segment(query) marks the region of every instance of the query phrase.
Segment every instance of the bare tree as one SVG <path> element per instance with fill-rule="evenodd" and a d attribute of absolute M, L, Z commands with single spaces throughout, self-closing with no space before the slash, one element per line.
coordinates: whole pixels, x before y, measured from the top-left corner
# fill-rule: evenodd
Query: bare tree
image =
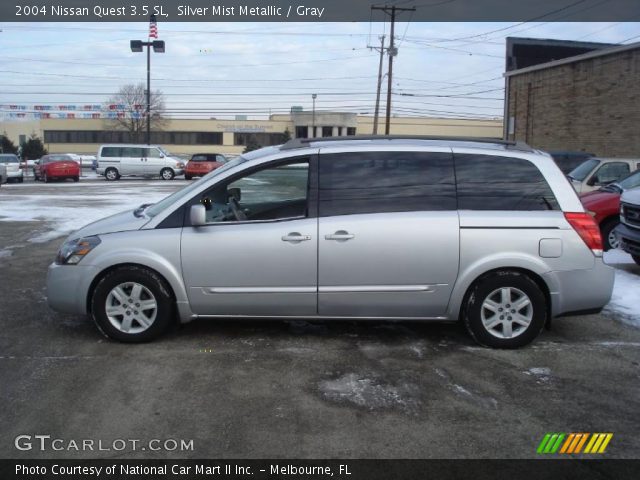
<path fill-rule="evenodd" d="M 145 140 L 146 130 L 146 86 L 141 83 L 136 85 L 129 84 L 122 86 L 116 94 L 108 100 L 107 107 L 113 114 L 113 118 L 105 119 L 106 130 L 116 130 L 129 132 L 131 142 L 141 143 Z M 151 130 L 156 131 L 162 130 L 166 126 L 167 120 L 164 116 L 165 107 L 163 94 L 157 90 L 151 92 L 150 100 Z"/>

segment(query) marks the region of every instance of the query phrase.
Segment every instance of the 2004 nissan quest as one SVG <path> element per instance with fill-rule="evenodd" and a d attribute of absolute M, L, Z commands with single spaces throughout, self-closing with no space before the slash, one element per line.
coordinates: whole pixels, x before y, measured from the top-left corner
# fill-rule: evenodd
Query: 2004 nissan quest
<path fill-rule="evenodd" d="M 482 345 L 505 348 L 520 347 L 532 341 L 551 318 L 570 313 L 599 311 L 611 299 L 614 271 L 603 263 L 600 233 L 595 221 L 583 208 L 575 192 L 549 155 L 521 144 L 487 140 L 386 137 L 349 137 L 290 141 L 282 146 L 265 148 L 239 157 L 154 205 L 144 205 L 88 225 L 68 237 L 48 271 L 48 302 L 57 311 L 90 315 L 104 334 L 124 342 L 148 341 L 164 332 L 177 315 L 182 322 L 201 317 L 304 318 L 462 320 L 474 339 Z"/>

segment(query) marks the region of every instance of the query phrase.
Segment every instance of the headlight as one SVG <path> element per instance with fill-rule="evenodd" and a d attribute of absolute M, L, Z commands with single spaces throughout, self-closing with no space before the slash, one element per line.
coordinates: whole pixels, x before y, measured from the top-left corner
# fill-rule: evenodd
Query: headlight
<path fill-rule="evenodd" d="M 61 265 L 73 265 L 77 264 L 91 251 L 102 242 L 97 236 L 91 236 L 78 239 L 74 239 L 66 242 L 62 245 L 55 259 L 55 263 Z"/>
<path fill-rule="evenodd" d="M 176 167 L 180 169 L 183 169 L 185 166 L 185 164 L 181 162 L 177 162 L 179 163 L 176 163 Z"/>

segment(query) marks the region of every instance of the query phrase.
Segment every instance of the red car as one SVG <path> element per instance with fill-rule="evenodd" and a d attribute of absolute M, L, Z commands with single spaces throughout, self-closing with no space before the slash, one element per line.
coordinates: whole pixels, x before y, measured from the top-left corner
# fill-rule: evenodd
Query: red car
<path fill-rule="evenodd" d="M 70 178 L 77 182 L 79 181 L 80 173 L 80 165 L 71 156 L 62 154 L 50 154 L 42 157 L 34 168 L 34 176 L 36 181 L 41 180 L 48 183 L 53 180 L 63 180 Z"/>
<path fill-rule="evenodd" d="M 202 153 L 200 154 L 194 154 L 185 166 L 185 179 L 190 180 L 194 177 L 203 176 L 222 165 L 227 161 L 223 154 L 209 153 Z"/>
<path fill-rule="evenodd" d="M 580 195 L 580 199 L 585 209 L 592 213 L 600 228 L 604 249 L 605 251 L 614 248 L 618 248 L 619 242 L 613 231 L 619 222 L 620 208 L 620 197 L 623 191 L 634 188 L 640 187 L 640 170 L 637 170 L 626 177 L 613 183 L 606 185 L 598 190 L 585 193 Z"/>

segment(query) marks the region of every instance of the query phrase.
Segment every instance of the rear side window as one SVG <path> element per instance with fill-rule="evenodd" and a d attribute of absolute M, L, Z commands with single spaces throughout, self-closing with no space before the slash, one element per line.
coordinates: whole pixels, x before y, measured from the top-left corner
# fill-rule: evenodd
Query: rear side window
<path fill-rule="evenodd" d="M 319 170 L 319 216 L 326 216 L 373 213 L 436 210 L 456 210 L 456 205 L 453 163 L 450 153 L 412 152 L 354 152 L 350 153 L 328 154 L 320 155 Z"/>
<path fill-rule="evenodd" d="M 133 158 L 142 158 L 145 154 L 145 149 L 136 147 L 124 147 L 120 150 L 122 150 L 122 157 Z"/>
<path fill-rule="evenodd" d="M 101 156 L 107 158 L 111 158 L 120 157 L 121 155 L 121 150 L 123 150 L 119 147 L 103 147 L 102 151 Z"/>
<path fill-rule="evenodd" d="M 498 156 L 467 154 L 455 154 L 455 163 L 457 183 L 458 208 L 462 210 L 515 210 L 520 211 L 543 210 L 559 210 L 559 206 L 554 195 L 545 179 L 535 165 L 524 159 Z"/>

